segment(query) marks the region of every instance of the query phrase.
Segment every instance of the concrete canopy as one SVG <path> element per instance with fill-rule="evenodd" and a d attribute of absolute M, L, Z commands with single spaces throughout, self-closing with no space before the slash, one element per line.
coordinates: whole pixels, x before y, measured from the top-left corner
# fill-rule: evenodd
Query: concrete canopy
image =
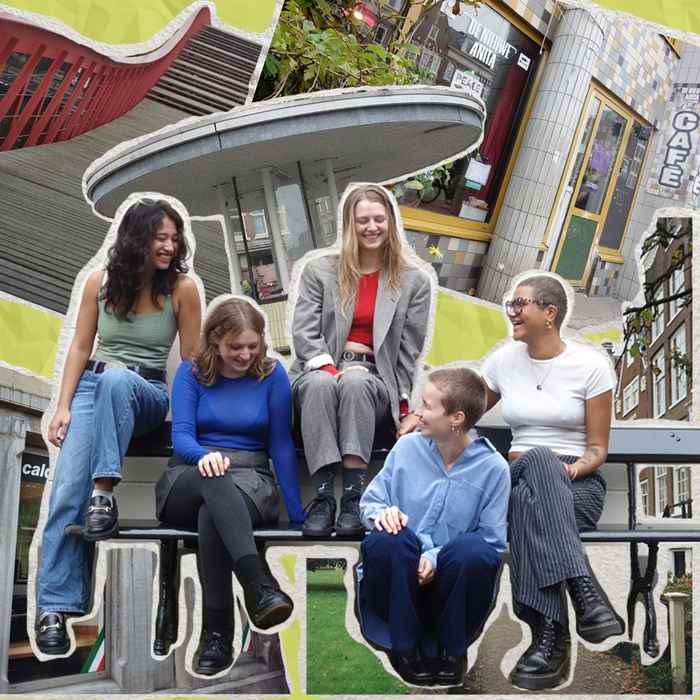
<path fill-rule="evenodd" d="M 84 191 L 98 212 L 111 217 L 121 202 L 133 191 L 156 191 L 179 198 L 193 215 L 209 215 L 221 211 L 215 187 L 236 177 L 241 195 L 261 188 L 259 170 L 297 161 L 308 165 L 330 158 L 339 192 L 351 181 L 387 182 L 459 156 L 472 149 L 482 139 L 485 110 L 482 101 L 460 90 L 430 86 L 394 86 L 376 88 L 356 88 L 315 93 L 256 103 L 230 111 L 187 120 L 118 146 L 93 163 L 84 174 Z"/>

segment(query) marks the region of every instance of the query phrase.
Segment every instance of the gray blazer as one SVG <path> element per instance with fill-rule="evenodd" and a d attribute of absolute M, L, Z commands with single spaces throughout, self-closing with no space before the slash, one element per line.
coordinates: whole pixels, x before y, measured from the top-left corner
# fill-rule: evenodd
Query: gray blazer
<path fill-rule="evenodd" d="M 423 269 L 412 267 L 402 271 L 400 291 L 396 292 L 389 287 L 387 274 L 383 271 L 380 277 L 373 326 L 374 354 L 378 373 L 388 389 L 393 418 L 398 425 L 399 400 L 410 398 L 418 368 L 417 361 L 423 350 L 430 320 L 434 312 L 435 296 L 433 292 L 434 279 Z M 330 254 L 310 260 L 302 270 L 292 316 L 292 340 L 295 359 L 290 368 L 289 375 L 292 383 L 305 372 L 314 370 L 331 363 L 338 366 L 351 327 L 354 310 L 352 306 L 343 315 L 336 271 L 337 255 Z"/>

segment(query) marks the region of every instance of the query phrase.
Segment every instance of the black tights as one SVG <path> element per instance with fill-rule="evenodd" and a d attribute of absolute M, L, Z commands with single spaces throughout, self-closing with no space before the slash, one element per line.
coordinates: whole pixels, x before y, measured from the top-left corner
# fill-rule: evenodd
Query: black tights
<path fill-rule="evenodd" d="M 199 537 L 199 564 L 203 590 L 205 619 L 213 617 L 220 619 L 233 610 L 233 599 L 231 577 L 234 564 L 244 555 L 258 555 L 252 529 L 263 521 L 254 503 L 235 483 L 231 473 L 218 477 L 202 477 L 197 468 L 193 466 L 178 477 L 168 496 L 163 513 L 163 520 L 170 524 L 197 529 Z"/>

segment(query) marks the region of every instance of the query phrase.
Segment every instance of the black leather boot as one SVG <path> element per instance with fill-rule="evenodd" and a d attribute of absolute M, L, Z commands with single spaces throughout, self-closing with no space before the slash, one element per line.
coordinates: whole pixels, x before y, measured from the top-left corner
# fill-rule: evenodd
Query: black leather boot
<path fill-rule="evenodd" d="M 361 494 L 353 491 L 343 495 L 340 506 L 340 513 L 336 525 L 336 535 L 342 537 L 362 537 L 365 533 L 365 528 L 360 518 L 359 505 Z"/>
<path fill-rule="evenodd" d="M 567 586 L 576 614 L 576 624 L 577 632 L 581 638 L 591 643 L 599 643 L 612 636 L 622 634 L 625 626 L 603 600 L 591 577 L 585 576 L 567 579 Z"/>
<path fill-rule="evenodd" d="M 86 540 L 94 541 L 106 539 L 118 533 L 118 510 L 115 496 L 113 494 L 111 499 L 101 495 L 95 495 L 90 497 L 85 523 L 83 536 Z"/>
<path fill-rule="evenodd" d="M 323 495 L 317 495 L 307 508 L 307 514 L 302 529 L 302 535 L 309 537 L 327 537 L 332 533 L 334 525 L 336 509 L 336 502 L 334 497 Z"/>
<path fill-rule="evenodd" d="M 281 590 L 278 583 L 271 574 L 258 555 L 246 555 L 238 560 L 234 566 L 234 571 L 243 588 L 246 611 L 251 622 L 260 629 L 267 629 L 283 622 L 288 619 L 294 608 L 291 598 Z"/>
<path fill-rule="evenodd" d="M 565 681 L 569 673 L 570 655 L 570 641 L 566 630 L 558 623 L 551 619 L 540 615 L 536 626 L 533 632 L 533 642 L 518 661 L 510 676 L 511 683 L 518 687 L 530 690 L 539 690 L 553 688 Z"/>
<path fill-rule="evenodd" d="M 230 667 L 233 663 L 232 634 L 225 634 L 218 632 L 211 632 L 204 630 L 203 638 L 200 651 L 195 664 L 195 672 L 204 675 L 213 675 L 222 671 Z"/>
<path fill-rule="evenodd" d="M 64 613 L 51 611 L 41 611 L 35 626 L 37 646 L 42 653 L 49 655 L 60 655 L 66 653 L 71 645 L 67 635 L 65 617 Z"/>
<path fill-rule="evenodd" d="M 178 628 L 178 602 L 177 597 L 178 585 L 177 581 L 178 575 L 177 541 L 162 541 L 160 549 L 160 563 L 159 598 L 156 616 L 153 650 L 154 654 L 160 656 L 167 655 L 173 643 L 177 640 Z"/>

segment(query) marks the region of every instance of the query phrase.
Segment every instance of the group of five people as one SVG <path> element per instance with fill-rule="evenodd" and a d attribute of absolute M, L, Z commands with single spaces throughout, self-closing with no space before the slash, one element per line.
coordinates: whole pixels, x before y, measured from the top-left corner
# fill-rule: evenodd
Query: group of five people
<path fill-rule="evenodd" d="M 259 629 L 269 629 L 290 617 L 294 603 L 281 589 L 255 545 L 253 528 L 278 520 L 280 485 L 290 522 L 301 525 L 305 535 L 365 536 L 357 595 L 364 638 L 389 654 L 395 669 L 408 683 L 460 684 L 466 647 L 478 636 L 491 609 L 501 559 L 509 535 L 514 612 L 533 629 L 532 643 L 512 670 L 511 681 L 524 688 L 551 688 L 565 680 L 569 664 L 568 627 L 561 592 L 565 582 L 573 600 L 579 636 L 596 643 L 622 631 L 622 623 L 600 594 L 586 563 L 578 531 L 595 526 L 602 512 L 606 484 L 596 469 L 605 461 L 611 417 L 612 373 L 606 359 L 590 348 L 560 338 L 569 303 L 565 287 L 555 276 L 537 275 L 522 281 L 505 304 L 515 340 L 488 356 L 482 376 L 462 367 L 432 371 L 413 410 L 410 403 L 435 303 L 435 282 L 403 239 L 397 205 L 384 187 L 362 184 L 345 195 L 338 246 L 303 261 L 292 312 L 293 362 L 289 371 L 267 351 L 264 315 L 247 299 L 232 297 L 214 305 L 202 327 L 199 293 L 184 264 L 188 254 L 182 215 L 166 201 L 139 200 L 124 213 L 104 270 L 93 272 L 86 281 L 48 438 L 60 448 L 42 540 L 37 587 L 36 645 L 43 654 L 62 655 L 70 649 L 65 616 L 88 613 L 93 542 L 115 535 L 119 524 L 114 490 L 131 437 L 151 431 L 165 419 L 169 404 L 164 368 L 176 333 L 182 359 L 172 386 L 172 457 L 156 487 L 156 512 L 163 522 L 197 529 L 204 605 L 203 636 L 194 671 L 211 676 L 232 664 L 233 614 L 232 571 L 242 586 L 249 620 Z M 509 465 L 487 440 L 469 435 L 482 414 L 500 400 L 513 434 Z M 378 475 L 368 484 L 368 466 L 377 427 L 389 421 L 399 438 Z M 294 416 L 315 490 L 313 502 L 303 511 L 291 425 Z M 342 472 L 342 494 L 337 522 L 334 478 Z M 64 534 L 65 526 L 84 522 L 83 538 Z"/>

